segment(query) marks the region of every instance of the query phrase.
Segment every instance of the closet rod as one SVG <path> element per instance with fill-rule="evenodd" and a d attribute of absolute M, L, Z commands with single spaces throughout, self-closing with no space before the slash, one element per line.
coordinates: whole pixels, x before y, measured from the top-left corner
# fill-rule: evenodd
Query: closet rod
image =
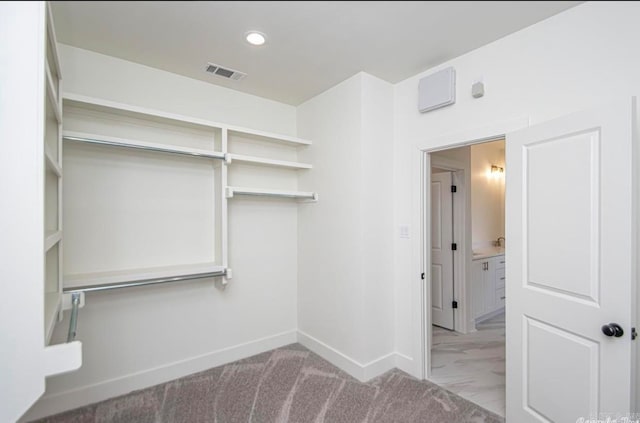
<path fill-rule="evenodd" d="M 73 342 L 76 336 L 77 322 L 78 311 L 80 302 L 80 292 L 74 292 L 71 294 L 72 302 L 72 309 L 71 313 L 68 333 L 67 342 Z"/>
<path fill-rule="evenodd" d="M 207 278 L 223 276 L 227 274 L 225 269 L 220 271 L 210 272 L 168 277 L 162 277 L 128 282 L 105 284 L 84 286 L 65 288 L 64 292 L 78 293 L 79 292 L 91 292 L 100 291 L 123 288 L 136 287 L 151 285 L 168 283 Z"/>
<path fill-rule="evenodd" d="M 121 147 L 151 151 L 176 154 L 182 155 L 225 160 L 225 153 L 203 153 L 188 151 L 184 151 L 168 148 L 154 146 L 140 145 L 119 142 L 80 137 L 62 135 L 65 140 L 112 146 Z"/>
<path fill-rule="evenodd" d="M 315 196 L 311 194 L 307 195 L 294 194 L 278 193 L 256 192 L 252 192 L 234 191 L 234 195 L 249 195 L 254 196 L 277 197 L 286 198 L 303 199 L 307 199 L 314 200 Z"/>

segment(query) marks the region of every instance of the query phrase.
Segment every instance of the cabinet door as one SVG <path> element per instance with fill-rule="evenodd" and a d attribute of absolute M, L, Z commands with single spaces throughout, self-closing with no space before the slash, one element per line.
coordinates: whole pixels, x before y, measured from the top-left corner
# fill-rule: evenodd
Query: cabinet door
<path fill-rule="evenodd" d="M 496 265 L 497 261 L 495 257 L 487 260 L 487 264 L 486 269 L 484 272 L 483 289 L 483 293 L 485 297 L 485 306 L 484 313 L 490 313 L 496 309 L 496 299 L 495 295 L 496 289 Z"/>
<path fill-rule="evenodd" d="M 486 261 L 482 260 L 472 261 L 472 315 L 475 319 L 485 313 L 485 308 L 484 281 L 486 273 L 484 269 Z"/>

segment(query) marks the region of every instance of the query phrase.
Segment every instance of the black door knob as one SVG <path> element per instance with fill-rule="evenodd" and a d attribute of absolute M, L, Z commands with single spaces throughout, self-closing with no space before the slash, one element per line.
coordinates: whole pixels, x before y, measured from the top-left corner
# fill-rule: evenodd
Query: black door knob
<path fill-rule="evenodd" d="M 601 329 L 603 333 L 607 336 L 612 337 L 622 337 L 624 333 L 624 332 L 621 326 L 615 323 L 611 323 L 607 325 L 603 325 Z"/>

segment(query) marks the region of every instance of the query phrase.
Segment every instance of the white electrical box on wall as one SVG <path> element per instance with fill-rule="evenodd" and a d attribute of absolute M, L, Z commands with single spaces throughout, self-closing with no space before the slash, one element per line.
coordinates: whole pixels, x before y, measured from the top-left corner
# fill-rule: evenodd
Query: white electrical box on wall
<path fill-rule="evenodd" d="M 452 66 L 444 69 L 419 80 L 418 108 L 420 112 L 426 112 L 455 103 L 455 70 Z"/>

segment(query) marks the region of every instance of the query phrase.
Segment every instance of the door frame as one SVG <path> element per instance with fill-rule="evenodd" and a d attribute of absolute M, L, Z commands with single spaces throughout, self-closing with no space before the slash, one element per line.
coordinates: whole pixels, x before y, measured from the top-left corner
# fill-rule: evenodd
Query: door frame
<path fill-rule="evenodd" d="M 507 141 L 505 137 L 507 133 L 528 127 L 530 123 L 530 118 L 526 116 L 511 120 L 497 123 L 482 127 L 450 134 L 435 138 L 426 140 L 418 144 L 417 153 L 420 157 L 420 183 L 416 185 L 419 190 L 415 197 L 420 199 L 414 212 L 420 223 L 419 233 L 414 235 L 420 240 L 419 274 L 424 274 L 426 278 L 420 280 L 418 295 L 412 296 L 412 307 L 420 312 L 414 314 L 414 330 L 414 343 L 413 347 L 417 360 L 417 376 L 422 379 L 429 379 L 431 375 L 432 321 L 431 314 L 431 297 L 429 272 L 426 270 L 431 268 L 431 208 L 428 202 L 430 198 L 431 172 L 431 153 L 452 148 L 467 146 L 504 138 L 506 146 Z M 468 241 L 466 249 L 470 248 Z"/>
<path fill-rule="evenodd" d="M 430 158 L 430 169 L 434 167 L 451 172 L 452 176 L 452 184 L 458 188 L 452 200 L 453 210 L 452 220 L 453 232 L 453 240 L 458 246 L 457 254 L 454 254 L 453 263 L 453 299 L 458 301 L 459 305 L 457 309 L 453 309 L 454 317 L 454 331 L 465 333 L 469 332 L 468 322 L 469 306 L 467 291 L 468 271 L 466 264 L 468 256 L 467 246 L 469 245 L 469 233 L 467 226 L 471 221 L 466 219 L 468 215 L 467 200 L 468 190 L 469 172 L 460 161 L 430 155 Z M 431 172 L 428 177 L 431 178 Z"/>

